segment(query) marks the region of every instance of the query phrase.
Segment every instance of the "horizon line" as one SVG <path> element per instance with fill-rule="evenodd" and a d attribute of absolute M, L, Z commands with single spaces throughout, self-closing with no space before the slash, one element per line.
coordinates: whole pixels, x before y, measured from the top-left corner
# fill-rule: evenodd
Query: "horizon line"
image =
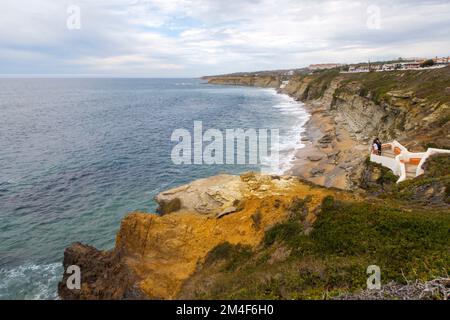
<path fill-rule="evenodd" d="M 204 76 L 156 76 L 144 75 L 122 74 L 117 75 L 111 74 L 106 75 L 104 74 L 0 74 L 0 79 L 25 78 L 118 78 L 125 79 L 123 78 L 146 79 L 199 79 Z"/>

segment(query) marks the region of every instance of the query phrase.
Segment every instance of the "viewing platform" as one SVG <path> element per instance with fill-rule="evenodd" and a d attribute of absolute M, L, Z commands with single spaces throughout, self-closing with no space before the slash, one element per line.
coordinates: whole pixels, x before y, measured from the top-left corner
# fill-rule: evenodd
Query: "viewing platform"
<path fill-rule="evenodd" d="M 430 156 L 437 154 L 444 154 L 442 153 L 450 154 L 450 150 L 430 148 L 425 152 L 417 153 L 409 152 L 406 147 L 405 147 L 395 140 L 393 142 L 382 145 L 382 151 L 380 156 L 372 151 L 370 158 L 371 161 L 379 164 L 390 169 L 395 175 L 399 176 L 397 183 L 420 176 L 424 173 L 423 165 Z"/>

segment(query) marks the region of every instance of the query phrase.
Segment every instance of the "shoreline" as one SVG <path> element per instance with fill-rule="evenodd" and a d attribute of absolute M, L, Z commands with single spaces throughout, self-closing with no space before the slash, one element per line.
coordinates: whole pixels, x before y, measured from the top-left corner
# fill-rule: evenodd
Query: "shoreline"
<path fill-rule="evenodd" d="M 325 102 L 317 100 L 312 102 L 302 102 L 305 110 L 310 116 L 305 125 L 299 141 L 304 147 L 297 149 L 290 169 L 286 170 L 283 174 L 300 177 L 319 185 L 326 187 L 332 187 L 345 190 L 353 189 L 352 178 L 356 173 L 356 169 L 364 160 L 368 153 L 368 148 L 366 144 L 358 140 L 345 126 L 345 121 L 327 107 Z M 281 94 L 285 94 L 294 99 L 296 98 L 281 90 L 277 90 Z"/>
<path fill-rule="evenodd" d="M 290 135 L 283 136 L 283 142 L 280 141 L 279 156 L 280 154 L 278 164 L 274 169 L 270 165 L 262 164 L 262 173 L 281 175 L 285 175 L 293 168 L 294 164 L 293 162 L 298 151 L 306 147 L 306 144 L 301 139 L 306 131 L 306 126 L 310 119 L 311 114 L 310 113 L 303 102 L 297 100 L 287 93 L 281 92 L 274 88 L 258 88 L 269 90 L 276 96 L 280 96 L 286 101 L 274 104 L 271 108 L 275 108 L 280 112 L 284 114 L 288 114 L 289 117 L 297 118 L 294 123 L 294 125 L 288 126 L 283 125 L 278 128 L 281 130 L 281 128 L 294 131 L 294 135 Z M 266 171 L 265 169 L 269 167 L 276 170 L 272 170 Z M 295 140 L 295 146 L 293 146 L 293 140 Z M 296 108 L 292 111 L 292 106 Z M 295 132 L 298 128 L 299 132 Z M 292 136 L 296 137 L 292 140 Z"/>
<path fill-rule="evenodd" d="M 290 165 L 289 169 L 282 171 L 280 175 L 287 175 L 301 178 L 321 186 L 346 190 L 359 190 L 359 181 L 363 168 L 364 161 L 370 154 L 370 139 L 361 132 L 353 128 L 351 120 L 341 114 L 337 111 L 330 108 L 332 102 L 325 98 L 321 98 L 314 100 L 302 101 L 288 90 L 281 88 L 279 83 L 275 84 L 270 82 L 256 83 L 241 83 L 237 82 L 229 83 L 213 83 L 208 84 L 244 87 L 252 87 L 264 89 L 272 89 L 278 94 L 287 96 L 297 102 L 301 102 L 304 109 L 310 116 L 304 126 L 304 130 L 298 138 L 297 144 L 304 144 L 303 148 L 295 149 L 294 158 L 289 161 Z"/>
<path fill-rule="evenodd" d="M 304 130 L 300 135 L 298 143 L 305 146 L 294 151 L 294 159 L 290 160 L 290 168 L 280 174 L 284 175 L 298 177 L 324 187 L 345 190 L 354 190 L 359 188 L 356 182 L 362 170 L 361 165 L 370 154 L 368 138 L 362 136 L 361 132 L 351 132 L 351 127 L 343 116 L 328 107 L 329 102 L 324 99 L 320 99 L 309 101 L 302 101 L 279 86 L 268 86 L 256 84 L 224 83 L 220 83 L 220 85 L 251 87 L 266 89 L 273 89 L 278 94 L 287 96 L 297 102 L 301 102 L 303 107 L 310 117 L 304 125 Z"/>

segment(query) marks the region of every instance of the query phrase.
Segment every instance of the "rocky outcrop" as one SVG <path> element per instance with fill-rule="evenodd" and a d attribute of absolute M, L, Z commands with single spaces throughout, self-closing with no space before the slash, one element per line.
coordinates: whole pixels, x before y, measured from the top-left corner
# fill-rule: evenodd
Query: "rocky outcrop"
<path fill-rule="evenodd" d="M 81 289 L 69 289 L 66 285 L 70 275 L 68 273 L 64 273 L 62 281 L 58 284 L 58 291 L 60 298 L 67 300 L 77 300 L 81 299 L 85 300 L 110 299 L 145 299 L 146 297 L 140 289 L 136 285 L 137 279 L 135 275 L 122 258 L 120 250 L 116 250 L 109 252 L 102 252 L 93 247 L 79 243 L 75 243 L 64 251 L 64 270 L 73 265 L 80 267 L 81 273 Z"/>
<path fill-rule="evenodd" d="M 242 186 L 241 180 L 238 176 L 224 175 L 219 175 L 210 178 L 197 180 L 190 184 L 166 191 L 161 193 L 156 196 L 155 201 L 159 204 L 158 213 L 163 214 L 167 214 L 176 211 L 196 212 L 203 215 L 218 215 L 225 211 L 230 211 L 230 208 L 234 208 L 239 204 L 242 199 L 244 190 L 241 190 Z"/>
<path fill-rule="evenodd" d="M 78 242 L 65 250 L 64 268 L 77 264 L 81 270 L 81 290 L 69 290 L 66 285 L 69 275 L 65 273 L 57 289 L 62 299 L 173 299 L 192 296 L 180 293 L 183 287 L 203 265 L 208 254 L 221 244 L 238 245 L 257 249 L 272 226 L 291 219 L 292 209 L 300 203 L 307 207 L 300 219 L 305 236 L 313 230 L 319 207 L 325 197 L 331 195 L 338 200 L 355 200 L 358 196 L 356 192 L 348 193 L 316 186 L 299 179 L 298 175 L 322 186 L 353 190 L 365 183 L 368 189 L 380 186 L 387 190 L 390 178 L 382 169 L 366 170 L 364 163 L 368 153 L 368 144 L 375 135 L 386 141 L 396 138 L 406 146 L 420 148 L 423 144 L 432 142 L 441 145 L 450 145 L 450 116 L 448 90 L 439 89 L 449 81 L 440 81 L 437 90 L 429 84 L 422 86 L 423 78 L 416 84 L 417 78 L 401 73 L 358 75 L 343 75 L 333 72 L 293 76 L 281 91 L 305 102 L 311 114 L 307 137 L 302 139 L 307 145 L 298 156 L 300 163 L 290 174 L 297 176 L 273 176 L 250 173 L 239 176 L 221 175 L 200 180 L 163 192 L 156 197 L 159 215 L 140 212 L 131 213 L 123 219 L 112 250 L 104 252 Z M 449 192 L 448 181 L 425 180 L 399 191 L 402 198 L 408 199 L 411 190 L 422 199 L 439 206 L 447 205 Z M 282 77 L 270 75 L 248 76 L 208 77 L 209 83 L 270 87 L 279 88 Z M 289 250 L 281 246 L 269 259 L 270 263 L 283 260 L 289 255 Z M 419 74 L 431 81 L 436 74 Z M 284 227 L 292 231 L 293 226 L 288 222 Z M 378 76 L 384 80 L 377 84 Z"/>
<path fill-rule="evenodd" d="M 211 84 L 226 85 L 237 85 L 246 86 L 265 87 L 278 88 L 281 83 L 281 78 L 277 76 L 271 75 L 263 75 L 259 76 L 253 75 L 247 76 L 236 76 L 214 77 L 205 77 L 204 79 L 209 81 L 207 82 Z"/>
<path fill-rule="evenodd" d="M 315 210 L 325 196 L 332 194 L 338 197 L 349 199 L 352 195 L 312 186 L 293 177 L 271 176 L 250 173 L 239 176 L 222 175 L 196 181 L 190 184 L 161 193 L 155 198 L 162 203 L 179 202 L 178 209 L 160 215 L 144 213 L 132 213 L 124 218 L 117 236 L 115 248 L 108 252 L 101 252 L 94 248 L 77 243 L 66 249 L 64 257 L 64 266 L 77 265 L 81 267 L 82 281 L 81 290 L 69 290 L 66 286 L 67 274 L 59 285 L 59 296 L 64 299 L 125 299 L 129 298 L 170 299 L 176 298 L 182 285 L 196 269 L 210 251 L 218 245 L 225 242 L 255 247 L 261 242 L 265 231 L 271 226 L 287 218 L 292 201 L 300 197 L 308 197 L 309 214 L 305 219 L 310 225 L 315 219 Z"/>

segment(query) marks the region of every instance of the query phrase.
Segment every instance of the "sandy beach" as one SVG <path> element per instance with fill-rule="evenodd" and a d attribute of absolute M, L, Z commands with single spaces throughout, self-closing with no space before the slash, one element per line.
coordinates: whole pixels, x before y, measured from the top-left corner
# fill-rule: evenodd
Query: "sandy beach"
<path fill-rule="evenodd" d="M 305 133 L 302 135 L 301 140 L 305 147 L 297 151 L 293 161 L 294 165 L 286 174 L 298 176 L 320 185 L 342 189 L 353 189 L 352 177 L 354 178 L 361 164 L 368 155 L 368 144 L 360 140 L 346 128 L 345 121 L 332 111 L 322 104 L 318 102 L 311 103 L 305 103 L 305 107 L 311 115 L 309 120 L 306 125 Z"/>

